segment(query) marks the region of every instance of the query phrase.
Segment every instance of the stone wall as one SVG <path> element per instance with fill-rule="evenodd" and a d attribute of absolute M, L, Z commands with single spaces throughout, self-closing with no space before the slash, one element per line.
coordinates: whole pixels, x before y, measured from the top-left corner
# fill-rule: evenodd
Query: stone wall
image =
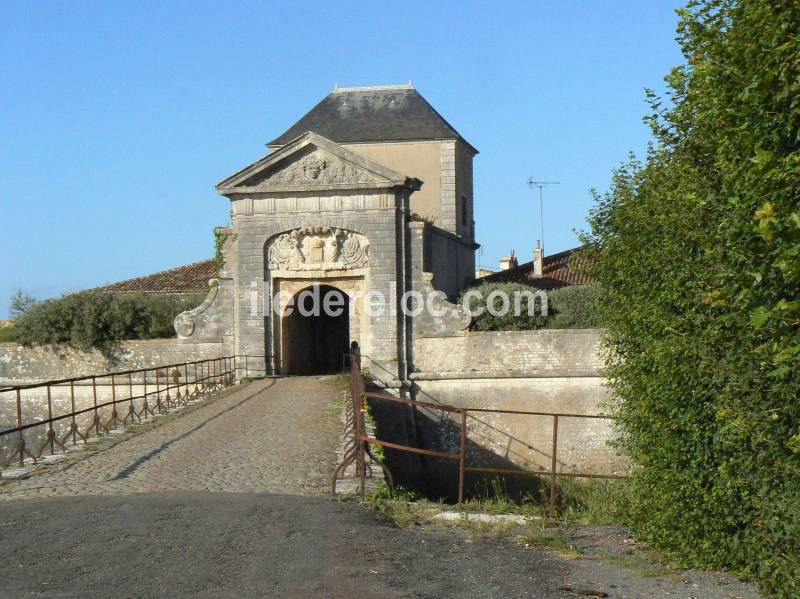
<path fill-rule="evenodd" d="M 446 378 L 512 377 L 561 376 L 571 377 L 582 376 L 598 377 L 603 362 L 599 352 L 600 330 L 565 329 L 558 330 L 476 332 L 462 333 L 456 336 L 420 337 L 415 340 L 415 370 L 425 377 Z"/>
<path fill-rule="evenodd" d="M 475 253 L 472 242 L 461 238 L 435 226 L 422 223 L 411 223 L 412 230 L 422 228 L 423 242 L 423 271 L 433 273 L 433 288 L 441 291 L 451 298 L 456 298 L 465 287 L 474 280 L 475 264 Z"/>
<path fill-rule="evenodd" d="M 601 415 L 608 393 L 601 376 L 600 330 L 541 330 L 537 331 L 465 332 L 437 337 L 418 337 L 414 345 L 415 372 L 411 375 L 417 400 L 463 407 L 584 415 Z M 473 464 L 490 465 L 503 468 L 549 469 L 552 455 L 553 417 L 475 412 L 470 414 L 468 421 L 470 460 Z M 559 416 L 557 463 L 560 470 L 612 474 L 626 471 L 626 463 L 609 444 L 616 435 L 611 420 Z M 417 433 L 425 448 L 446 451 L 458 451 L 460 425 L 435 410 L 423 410 L 418 413 Z"/>
<path fill-rule="evenodd" d="M 223 343 L 206 343 L 180 344 L 174 339 L 158 339 L 156 340 L 122 341 L 112 350 L 104 352 L 97 350 L 86 352 L 70 349 L 54 349 L 46 346 L 38 347 L 25 347 L 15 343 L 0 343 L 0 385 L 32 383 L 50 379 L 72 378 L 87 375 L 157 366 L 219 357 L 223 355 Z"/>

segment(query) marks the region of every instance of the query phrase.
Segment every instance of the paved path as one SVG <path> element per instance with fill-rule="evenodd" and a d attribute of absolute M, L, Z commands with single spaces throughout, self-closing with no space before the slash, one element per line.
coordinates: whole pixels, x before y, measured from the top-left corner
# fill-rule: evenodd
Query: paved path
<path fill-rule="evenodd" d="M 307 494 L 327 492 L 341 432 L 339 395 L 341 390 L 334 377 L 304 377 L 257 381 L 169 417 L 165 420 L 128 434 L 125 439 L 111 439 L 114 446 L 73 454 L 65 461 L 36 470 L 28 478 L 0 485 L 0 500 L 82 495 L 116 495 L 172 490 L 198 490 L 225 492 L 269 492 Z"/>

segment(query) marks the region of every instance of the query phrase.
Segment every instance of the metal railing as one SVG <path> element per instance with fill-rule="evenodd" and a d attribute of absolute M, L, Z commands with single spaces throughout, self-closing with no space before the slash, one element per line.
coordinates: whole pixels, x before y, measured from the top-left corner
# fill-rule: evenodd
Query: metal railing
<path fill-rule="evenodd" d="M 348 399 L 352 404 L 353 417 L 348 419 L 348 426 L 352 427 L 351 437 L 353 441 L 342 462 L 333 474 L 332 489 L 335 494 L 337 479 L 347 466 L 355 462 L 357 474 L 360 478 L 360 494 L 365 495 L 366 455 L 372 456 L 368 445 L 374 444 L 400 451 L 458 462 L 458 484 L 457 495 L 459 507 L 463 504 L 466 473 L 478 473 L 523 476 L 543 476 L 549 478 L 549 516 L 554 517 L 557 497 L 557 481 L 559 477 L 606 479 L 628 479 L 627 475 L 582 472 L 559 469 L 558 453 L 559 423 L 565 419 L 587 419 L 614 420 L 611 416 L 596 414 L 586 414 L 462 407 L 400 398 L 385 392 L 365 392 L 361 371 L 361 356 L 357 351 L 350 355 L 351 377 Z M 468 419 L 479 420 L 473 415 L 483 413 L 538 417 L 548 417 L 552 420 L 549 469 L 499 468 L 467 464 L 469 435 Z M 437 411 L 456 420 L 460 427 L 459 451 L 440 451 L 386 441 L 367 435 L 364 420 L 367 400 L 391 402 L 410 406 L 414 408 Z M 385 471 L 387 466 L 379 462 Z"/>
<path fill-rule="evenodd" d="M 68 445 L 77 446 L 79 439 L 85 443 L 93 435 L 107 434 L 116 427 L 141 422 L 147 418 L 166 413 L 220 389 L 234 384 L 238 377 L 264 376 L 265 368 L 250 363 L 266 356 L 233 355 L 194 361 L 10 386 L 0 387 L 0 406 L 8 414 L 8 402 L 3 402 L 4 397 L 12 400 L 11 419 L 16 425 L 0 430 L 0 451 L 11 451 L 5 459 L 0 454 L 0 465 L 7 467 L 15 461 L 22 468 L 28 457 L 35 465 L 49 449 L 49 455 L 67 451 Z M 78 394 L 84 407 L 76 407 Z"/>

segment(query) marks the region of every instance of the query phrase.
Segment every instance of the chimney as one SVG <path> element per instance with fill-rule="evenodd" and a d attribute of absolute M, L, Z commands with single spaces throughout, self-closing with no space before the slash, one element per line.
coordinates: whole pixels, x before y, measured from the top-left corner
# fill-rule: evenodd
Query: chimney
<path fill-rule="evenodd" d="M 540 245 L 540 243 L 537 239 L 537 244 L 533 252 L 533 277 L 537 278 L 542 277 L 543 271 L 543 250 Z"/>
<path fill-rule="evenodd" d="M 499 262 L 499 267 L 501 271 L 506 270 L 517 267 L 518 263 L 517 259 L 515 255 L 515 251 L 512 249 L 510 253 L 510 256 L 502 257 Z"/>

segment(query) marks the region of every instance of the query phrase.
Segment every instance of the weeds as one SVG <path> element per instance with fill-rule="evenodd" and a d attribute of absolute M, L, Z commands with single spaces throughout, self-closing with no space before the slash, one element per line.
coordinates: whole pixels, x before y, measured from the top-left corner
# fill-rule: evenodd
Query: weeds
<path fill-rule="evenodd" d="M 557 489 L 557 514 L 566 521 L 594 524 L 618 524 L 624 522 L 624 509 L 628 492 L 627 481 L 616 479 L 564 479 L 559 482 Z"/>
<path fill-rule="evenodd" d="M 667 562 L 663 556 L 645 551 L 631 551 L 618 554 L 604 554 L 600 555 L 600 559 L 604 562 L 622 567 L 628 569 L 634 570 L 640 575 L 644 577 L 657 577 L 671 574 L 677 569 L 677 565 Z"/>
<path fill-rule="evenodd" d="M 525 527 L 523 531 L 518 538 L 517 541 L 527 547 L 536 547 L 549 549 L 565 557 L 573 559 L 578 557 L 581 554 L 575 545 L 571 544 L 565 535 L 558 528 L 547 527 L 545 522 L 538 523 L 534 522 Z"/>

